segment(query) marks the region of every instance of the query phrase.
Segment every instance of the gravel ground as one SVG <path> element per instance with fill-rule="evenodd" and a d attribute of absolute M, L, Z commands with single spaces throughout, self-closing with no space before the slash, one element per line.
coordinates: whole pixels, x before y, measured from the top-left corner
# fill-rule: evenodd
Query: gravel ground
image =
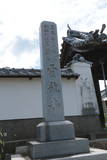
<path fill-rule="evenodd" d="M 102 149 L 107 150 L 107 139 L 99 139 L 91 141 L 90 142 L 90 147 Z"/>

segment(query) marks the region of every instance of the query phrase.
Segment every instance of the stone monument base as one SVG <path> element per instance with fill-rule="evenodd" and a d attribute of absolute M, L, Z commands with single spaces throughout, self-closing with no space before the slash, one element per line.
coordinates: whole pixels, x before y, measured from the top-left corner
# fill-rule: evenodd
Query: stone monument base
<path fill-rule="evenodd" d="M 55 157 L 71 155 L 83 153 L 87 153 L 91 152 L 89 150 L 89 144 L 88 139 L 82 138 L 77 138 L 74 140 L 66 140 L 58 141 L 48 142 L 44 142 L 32 141 L 28 142 L 28 151 L 29 155 L 32 159 L 43 158 L 51 158 Z"/>
<path fill-rule="evenodd" d="M 36 140 L 42 142 L 56 141 L 61 140 L 70 140 L 75 138 L 74 127 L 73 123 L 69 121 L 65 120 L 63 121 L 47 122 L 42 122 L 36 126 L 37 131 L 37 135 Z"/>
<path fill-rule="evenodd" d="M 107 160 L 107 151 L 105 150 L 93 148 L 90 148 L 90 153 L 80 154 L 69 156 L 64 157 L 63 155 L 62 159 L 60 156 L 60 158 L 56 158 L 48 159 L 46 160 Z M 31 158 L 27 156 L 27 153 L 26 156 L 23 156 L 19 153 L 11 156 L 11 160 L 20 160 L 18 159 L 23 160 L 33 160 Z"/>

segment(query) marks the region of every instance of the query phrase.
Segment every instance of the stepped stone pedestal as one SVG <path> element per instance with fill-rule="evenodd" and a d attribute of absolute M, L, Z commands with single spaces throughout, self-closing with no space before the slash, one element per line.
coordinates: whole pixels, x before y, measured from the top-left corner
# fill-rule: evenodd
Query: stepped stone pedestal
<path fill-rule="evenodd" d="M 57 121 L 55 122 L 43 122 L 38 125 L 37 126 L 37 137 L 36 139 L 41 142 L 45 142 L 64 140 L 69 140 L 70 138 L 70 140 L 75 138 L 74 127 L 73 128 L 73 123 L 69 121 Z"/>

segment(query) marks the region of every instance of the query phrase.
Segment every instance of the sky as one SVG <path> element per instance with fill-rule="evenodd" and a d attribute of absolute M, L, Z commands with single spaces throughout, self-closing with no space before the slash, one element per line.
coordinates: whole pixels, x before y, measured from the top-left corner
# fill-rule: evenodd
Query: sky
<path fill-rule="evenodd" d="M 107 26 L 107 0 L 88 0 L 90 1 L 84 0 L 0 0 L 0 67 L 23 68 L 40 68 L 40 60 L 39 37 L 39 27 L 41 22 L 45 20 L 48 21 L 52 21 L 56 23 L 57 25 L 58 32 L 59 54 L 60 52 L 62 40 L 62 37 L 66 36 L 67 26 L 68 23 L 70 25 L 72 29 L 83 31 L 88 31 L 98 29 L 96 28 L 100 29 L 102 24 L 105 23 Z M 105 32 L 107 33 L 107 28 Z"/>

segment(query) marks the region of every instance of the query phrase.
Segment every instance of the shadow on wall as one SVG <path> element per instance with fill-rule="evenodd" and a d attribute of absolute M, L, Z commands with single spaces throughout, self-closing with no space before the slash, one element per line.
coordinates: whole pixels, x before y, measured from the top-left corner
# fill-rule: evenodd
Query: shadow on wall
<path fill-rule="evenodd" d="M 82 110 L 82 115 L 96 115 L 96 109 L 93 107 L 83 107 Z"/>

